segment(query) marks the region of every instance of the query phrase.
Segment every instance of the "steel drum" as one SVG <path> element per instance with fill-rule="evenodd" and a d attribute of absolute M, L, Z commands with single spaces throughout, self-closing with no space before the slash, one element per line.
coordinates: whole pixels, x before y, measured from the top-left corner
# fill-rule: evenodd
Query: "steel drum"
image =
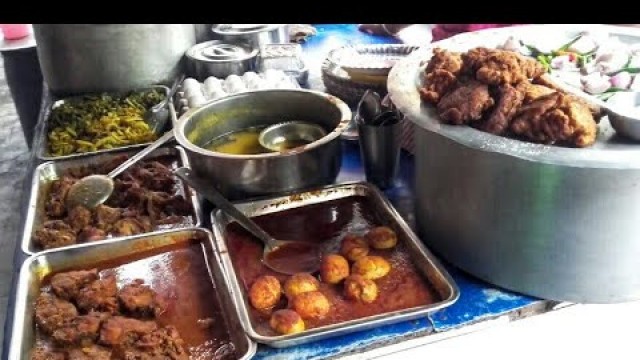
<path fill-rule="evenodd" d="M 440 124 L 432 105 L 422 104 L 418 92 L 424 61 L 431 57 L 431 46 L 416 51 L 393 68 L 389 76 L 388 86 L 391 99 L 415 125 L 416 198 L 416 222 L 423 241 L 442 257 L 465 271 L 493 284 L 518 292 L 547 299 L 589 303 L 614 303 L 640 299 L 640 143 L 627 140 L 616 134 L 605 117 L 600 123 L 597 143 L 590 148 L 578 149 L 534 144 L 497 136 L 468 127 Z M 525 39 L 537 37 L 565 42 L 585 30 L 607 31 L 627 43 L 640 42 L 640 29 L 600 25 L 534 25 L 488 30 L 460 35 L 431 45 L 462 52 L 477 46 L 496 47 L 512 35 Z"/>

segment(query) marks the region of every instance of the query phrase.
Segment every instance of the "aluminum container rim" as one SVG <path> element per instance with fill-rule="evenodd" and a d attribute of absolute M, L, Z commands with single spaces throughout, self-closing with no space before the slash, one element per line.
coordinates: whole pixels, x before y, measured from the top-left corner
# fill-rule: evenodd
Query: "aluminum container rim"
<path fill-rule="evenodd" d="M 311 151 L 335 140 L 339 139 L 351 120 L 352 113 L 347 104 L 335 96 L 318 91 L 305 89 L 265 89 L 242 92 L 211 101 L 197 108 L 191 109 L 178 118 L 177 125 L 174 129 L 175 138 L 179 145 L 186 149 L 189 152 L 197 153 L 199 155 L 216 158 L 242 160 L 258 160 L 265 159 L 284 158 L 294 156 Z M 261 154 L 241 155 L 223 153 L 207 150 L 192 143 L 184 136 L 185 128 L 190 119 L 214 106 L 227 101 L 262 93 L 275 93 L 273 92 L 292 93 L 305 93 L 319 97 L 332 104 L 340 113 L 340 119 L 337 126 L 333 129 L 324 137 L 311 143 L 290 151 L 284 152 L 273 152 Z"/>
<path fill-rule="evenodd" d="M 469 41 L 484 37 L 515 35 L 545 31 L 551 31 L 559 33 L 590 31 L 605 31 L 610 35 L 616 36 L 620 35 L 640 38 L 640 29 L 620 26 L 585 24 L 549 24 L 547 25 L 527 25 L 483 30 L 457 35 L 420 48 L 399 61 L 390 71 L 387 84 L 392 101 L 409 120 L 416 126 L 444 137 L 451 141 L 479 151 L 504 155 L 535 163 L 581 168 L 632 169 L 640 169 L 640 144 L 633 144 L 616 149 L 580 148 L 572 148 L 532 143 L 495 135 L 466 126 L 447 125 L 437 122 L 434 107 L 421 105 L 416 88 L 423 82 L 420 75 L 425 57 L 434 47 L 451 48 L 459 48 Z"/>
<path fill-rule="evenodd" d="M 229 286 L 232 290 L 235 307 L 249 337 L 257 342 L 276 347 L 296 346 L 292 343 L 301 338 L 306 339 L 303 343 L 319 340 L 325 338 L 327 332 L 338 331 L 342 334 L 364 329 L 357 329 L 363 326 L 360 322 L 365 321 L 368 328 L 384 324 L 386 319 L 389 315 L 385 313 L 305 330 L 304 332 L 286 335 L 266 336 L 257 333 L 248 315 L 248 310 L 245 304 L 234 267 L 226 245 L 224 250 L 218 247 L 223 237 L 218 220 L 218 215 L 223 212 L 219 209 L 214 209 L 210 216 L 216 250 L 220 255 Z M 374 193 L 381 199 L 386 210 L 390 212 L 398 221 L 398 225 L 410 235 L 420 252 L 424 254 L 444 279 L 450 288 L 450 296 L 430 305 L 423 306 L 419 311 L 416 307 L 396 311 L 396 318 L 400 321 L 406 321 L 423 316 L 447 307 L 456 302 L 460 296 L 460 291 L 458 285 L 440 261 L 426 246 L 418 237 L 380 190 L 366 181 L 353 181 L 329 185 L 301 192 L 307 193 L 345 187 L 356 187 L 361 186 Z M 275 200 L 288 196 L 280 196 L 235 202 L 236 205 L 250 204 L 256 202 Z"/>

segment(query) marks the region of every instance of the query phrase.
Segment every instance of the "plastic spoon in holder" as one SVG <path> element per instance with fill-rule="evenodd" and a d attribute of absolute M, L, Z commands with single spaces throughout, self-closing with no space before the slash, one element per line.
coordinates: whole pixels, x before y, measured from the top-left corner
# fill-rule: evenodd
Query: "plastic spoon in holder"
<path fill-rule="evenodd" d="M 267 233 L 257 224 L 243 213 L 207 181 L 193 174 L 190 169 L 184 167 L 174 170 L 175 174 L 229 216 L 236 220 L 241 226 L 252 234 L 264 244 L 264 248 L 262 260 L 264 265 L 277 272 L 289 275 L 302 272 L 311 273 L 316 272 L 320 266 L 320 250 L 318 245 L 310 242 L 281 240 L 276 239 Z"/>

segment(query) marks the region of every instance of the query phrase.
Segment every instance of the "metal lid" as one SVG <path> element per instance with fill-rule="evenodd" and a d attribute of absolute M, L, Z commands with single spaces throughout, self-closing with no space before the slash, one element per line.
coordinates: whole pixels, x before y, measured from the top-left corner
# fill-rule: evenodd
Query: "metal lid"
<path fill-rule="evenodd" d="M 217 24 L 212 27 L 212 32 L 223 35 L 240 35 L 249 34 L 267 31 L 270 31 L 277 28 L 285 26 L 287 24 Z"/>
<path fill-rule="evenodd" d="M 257 56 L 258 49 L 254 49 L 247 44 L 230 44 L 218 40 L 214 40 L 195 45 L 187 50 L 186 54 L 189 58 L 200 61 L 211 62 L 225 62 L 240 61 Z"/>

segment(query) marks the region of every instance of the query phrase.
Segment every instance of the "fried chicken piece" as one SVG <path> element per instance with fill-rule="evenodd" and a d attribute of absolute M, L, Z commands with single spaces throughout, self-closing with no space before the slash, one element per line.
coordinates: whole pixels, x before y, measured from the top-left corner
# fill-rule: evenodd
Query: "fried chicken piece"
<path fill-rule="evenodd" d="M 450 52 L 439 48 L 434 48 L 432 56 L 425 70 L 424 87 L 419 89 L 422 98 L 426 101 L 435 104 L 457 84 L 457 77 L 462 67 L 462 59 L 459 53 Z"/>
<path fill-rule="evenodd" d="M 66 360 L 64 352 L 59 351 L 42 346 L 37 346 L 33 351 L 30 358 L 32 360 Z"/>
<path fill-rule="evenodd" d="M 556 92 L 556 90 L 547 86 L 529 83 L 525 88 L 524 95 L 524 99 L 523 103 L 526 104 L 530 103 L 539 98 L 546 95 Z"/>
<path fill-rule="evenodd" d="M 97 269 L 92 269 L 90 270 L 70 271 L 56 274 L 52 277 L 50 282 L 53 292 L 59 297 L 65 300 L 71 300 L 77 297 L 79 290 L 83 287 L 91 283 L 99 278 Z"/>
<path fill-rule="evenodd" d="M 80 289 L 76 298 L 76 303 L 81 310 L 88 311 L 98 311 L 102 312 L 115 313 L 118 307 L 117 300 L 117 288 L 115 276 L 108 276 L 102 279 L 96 280 Z"/>
<path fill-rule="evenodd" d="M 35 305 L 35 321 L 39 328 L 45 333 L 50 334 L 62 327 L 75 318 L 78 314 L 76 307 L 68 301 L 59 298 L 53 295 L 46 293 L 41 293 L 37 299 Z"/>
<path fill-rule="evenodd" d="M 92 226 L 88 226 L 83 228 L 81 232 L 78 234 L 77 239 L 80 242 L 90 242 L 97 241 L 105 239 L 107 235 L 105 231 Z"/>
<path fill-rule="evenodd" d="M 511 129 L 515 134 L 520 135 L 532 141 L 549 144 L 558 143 L 582 147 L 589 146 L 596 141 L 597 125 L 588 107 L 577 101 L 571 96 L 559 92 L 555 92 L 548 95 L 541 97 L 529 104 L 522 107 L 512 122 Z"/>
<path fill-rule="evenodd" d="M 157 324 L 152 321 L 143 321 L 135 319 L 118 316 L 114 316 L 105 321 L 101 329 L 99 342 L 104 345 L 113 346 L 132 344 L 143 336 L 157 330 Z"/>
<path fill-rule="evenodd" d="M 113 225 L 113 229 L 114 235 L 121 236 L 129 236 L 144 233 L 153 230 L 153 227 L 147 216 L 146 218 L 141 216 L 136 218 L 126 218 L 119 220 Z"/>
<path fill-rule="evenodd" d="M 524 98 L 524 94 L 520 89 L 507 84 L 502 86 L 498 90 L 498 99 L 496 105 L 491 112 L 486 121 L 481 126 L 482 130 L 493 134 L 500 135 L 504 133 L 508 128 L 514 116 L 522 104 Z"/>
<path fill-rule="evenodd" d="M 69 345 L 89 346 L 97 340 L 102 322 L 108 318 L 109 314 L 91 312 L 87 315 L 79 316 L 76 317 L 65 325 L 54 331 L 52 335 L 53 339 L 59 344 L 64 346 Z"/>
<path fill-rule="evenodd" d="M 142 359 L 188 360 L 189 356 L 184 347 L 184 342 L 181 338 L 176 328 L 172 326 L 168 326 L 156 330 L 143 336 L 130 347 L 124 351 L 124 358 L 133 360 Z"/>
<path fill-rule="evenodd" d="M 532 84 L 541 85 L 559 92 L 566 94 L 566 92 L 560 88 L 555 85 L 554 81 L 550 78 L 548 74 L 542 74 L 532 80 Z M 599 107 L 595 105 L 577 97 L 574 97 L 575 101 L 581 102 L 583 105 L 588 107 L 596 123 L 599 123 L 600 119 L 605 115 L 604 111 Z"/>
<path fill-rule="evenodd" d="M 490 97 L 488 86 L 476 81 L 472 81 L 462 85 L 453 91 L 444 96 L 437 105 L 437 110 L 439 115 L 443 122 L 458 125 L 467 124 L 481 119 L 484 111 L 494 105 L 494 100 Z"/>
<path fill-rule="evenodd" d="M 81 348 L 77 348 L 69 350 L 67 354 L 67 360 L 112 360 L 112 355 L 111 350 L 101 346 L 97 345 L 92 345 L 88 346 L 84 346 Z"/>
<path fill-rule="evenodd" d="M 156 316 L 160 314 L 162 310 L 156 294 L 149 286 L 144 285 L 144 281 L 140 279 L 136 279 L 132 283 L 125 286 L 121 289 L 118 295 L 119 303 L 126 312 L 138 316 Z"/>
<path fill-rule="evenodd" d="M 94 210 L 95 221 L 96 227 L 102 230 L 108 231 L 111 227 L 114 224 L 121 218 L 122 214 L 122 209 L 118 208 L 114 208 L 106 205 L 100 204 Z"/>
<path fill-rule="evenodd" d="M 65 202 L 67 193 L 70 188 L 76 181 L 75 179 L 69 176 L 62 176 L 61 178 L 52 182 L 48 200 L 45 204 L 45 211 L 48 216 L 55 217 L 61 217 L 65 215 L 66 211 Z"/>
<path fill-rule="evenodd" d="M 502 85 L 507 84 L 514 85 L 529 79 L 535 78 L 543 74 L 545 70 L 543 66 L 534 59 L 526 57 L 514 51 L 495 49 L 480 48 L 473 49 L 462 55 L 465 71 L 475 76 L 477 80 L 490 85 Z"/>
<path fill-rule="evenodd" d="M 74 231 L 78 232 L 92 223 L 92 215 L 91 211 L 83 206 L 79 205 L 68 211 L 67 222 L 71 227 Z"/>
<path fill-rule="evenodd" d="M 174 175 L 168 167 L 157 161 L 149 161 L 140 164 L 139 166 L 132 168 L 131 172 L 134 177 L 141 182 L 144 187 L 154 191 L 171 191 L 175 184 Z"/>
<path fill-rule="evenodd" d="M 36 230 L 34 234 L 34 241 L 36 244 L 44 249 L 48 249 L 71 245 L 76 244 L 76 235 L 72 228 L 62 220 L 52 220 L 45 222 L 42 228 Z"/>

